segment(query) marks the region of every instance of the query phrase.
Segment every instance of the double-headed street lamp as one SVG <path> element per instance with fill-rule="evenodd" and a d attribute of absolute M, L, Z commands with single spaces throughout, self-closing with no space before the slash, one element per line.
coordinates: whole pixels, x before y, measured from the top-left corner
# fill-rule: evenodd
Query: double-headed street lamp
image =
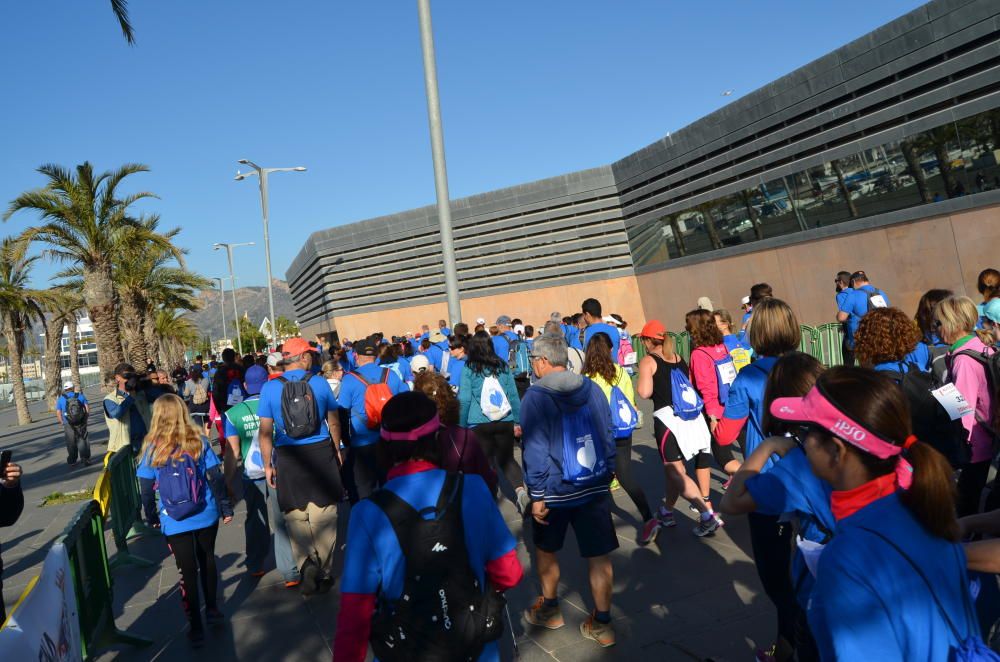
<path fill-rule="evenodd" d="M 232 252 L 233 248 L 244 246 L 253 246 L 255 242 L 228 243 L 222 242 L 213 243 L 213 249 L 217 251 L 222 248 L 225 248 L 228 258 L 228 263 L 230 275 L 232 296 L 234 308 L 234 320 L 236 324 L 237 342 L 240 356 L 243 356 L 243 351 L 241 333 L 239 328 L 237 302 L 236 297 L 236 278 L 234 272 Z"/>
<path fill-rule="evenodd" d="M 223 337 L 225 345 L 229 343 L 226 326 L 225 315 L 224 286 L 223 288 L 224 277 L 212 277 L 211 280 L 218 281 L 218 283 L 220 294 L 220 307 L 222 314 Z"/>
<path fill-rule="evenodd" d="M 300 172 L 305 171 L 306 167 L 264 168 L 246 159 L 240 159 L 238 163 L 249 166 L 254 172 L 238 173 L 234 180 L 240 181 L 256 173 L 259 179 L 259 186 L 262 210 L 265 259 L 268 298 L 270 319 L 272 348 L 277 346 L 276 326 L 273 297 L 268 222 L 268 192 L 267 183 L 269 174 L 275 172 Z"/>

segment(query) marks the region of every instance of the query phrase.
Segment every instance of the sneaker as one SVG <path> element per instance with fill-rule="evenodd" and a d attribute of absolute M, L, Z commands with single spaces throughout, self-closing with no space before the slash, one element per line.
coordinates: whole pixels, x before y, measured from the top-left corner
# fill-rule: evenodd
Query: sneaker
<path fill-rule="evenodd" d="M 258 570 L 256 571 L 252 571 L 248 573 L 251 577 L 255 578 L 259 578 L 265 576 L 268 572 L 264 570 Z"/>
<path fill-rule="evenodd" d="M 676 521 L 674 517 L 674 513 L 672 511 L 668 511 L 664 506 L 660 506 L 655 517 L 660 523 L 661 527 L 666 528 L 671 528 L 676 526 Z"/>
<path fill-rule="evenodd" d="M 284 583 L 285 588 L 289 589 L 298 587 L 301 580 L 297 579 L 292 580 L 286 580 Z"/>
<path fill-rule="evenodd" d="M 205 615 L 206 623 L 211 626 L 218 625 L 225 621 L 225 615 L 217 608 L 206 608 Z"/>
<path fill-rule="evenodd" d="M 303 564 L 301 571 L 301 595 L 308 596 L 315 594 L 319 586 L 320 578 L 320 569 L 311 559 L 307 559 Z"/>
<path fill-rule="evenodd" d="M 661 523 L 657 517 L 653 517 L 645 522 L 641 528 L 637 543 L 642 546 L 648 545 L 650 543 L 655 539 L 661 526 Z"/>
<path fill-rule="evenodd" d="M 525 620 L 532 625 L 552 630 L 562 628 L 565 623 L 559 606 L 546 606 L 544 596 L 539 596 L 535 603 L 528 609 L 523 612 Z"/>
<path fill-rule="evenodd" d="M 723 525 L 722 519 L 713 513 L 709 518 L 700 518 L 698 526 L 693 529 L 693 533 L 699 537 L 704 537 L 712 535 Z"/>
<path fill-rule="evenodd" d="M 601 647 L 610 647 L 615 645 L 615 633 L 612 623 L 601 623 L 596 621 L 594 612 L 592 612 L 588 618 L 580 625 L 580 632 L 586 638 L 591 639 L 598 643 Z"/>
<path fill-rule="evenodd" d="M 516 490 L 516 506 L 520 515 L 525 516 L 531 512 L 531 500 L 525 488 L 520 488 Z"/>

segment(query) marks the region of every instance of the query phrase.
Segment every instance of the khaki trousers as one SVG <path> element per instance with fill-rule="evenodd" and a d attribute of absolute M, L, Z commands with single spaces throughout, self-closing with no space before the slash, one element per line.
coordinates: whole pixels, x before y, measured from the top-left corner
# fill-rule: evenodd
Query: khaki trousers
<path fill-rule="evenodd" d="M 310 501 L 304 510 L 299 509 L 286 512 L 284 516 L 296 565 L 300 569 L 307 558 L 311 558 L 321 568 L 321 576 L 326 577 L 331 576 L 337 533 L 337 505 L 333 504 L 321 508 Z"/>

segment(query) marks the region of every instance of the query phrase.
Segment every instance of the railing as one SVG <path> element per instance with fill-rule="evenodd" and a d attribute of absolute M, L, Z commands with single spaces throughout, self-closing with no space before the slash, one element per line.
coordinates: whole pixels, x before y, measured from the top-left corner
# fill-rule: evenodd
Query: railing
<path fill-rule="evenodd" d="M 67 527 L 60 541 L 66 548 L 76 597 L 83 659 L 89 660 L 99 648 L 118 642 L 139 646 L 148 646 L 152 641 L 117 629 L 114 623 L 112 582 L 105 543 L 103 517 L 98 503 L 92 500 L 81 509 Z"/>
<path fill-rule="evenodd" d="M 826 367 L 830 367 L 843 364 L 842 341 L 843 343 L 843 325 L 840 323 L 829 323 L 818 326 L 817 331 L 819 335 L 820 353 L 818 357 Z"/>
<path fill-rule="evenodd" d="M 151 561 L 131 554 L 128 549 L 128 540 L 145 535 L 159 533 L 141 522 L 141 500 L 138 481 L 136 477 L 134 457 L 131 447 L 127 446 L 109 455 L 106 461 L 106 469 L 99 478 L 94 490 L 94 497 L 98 502 L 103 516 L 110 514 L 111 529 L 117 551 L 111 560 L 111 567 L 116 568 L 124 565 L 153 566 Z"/>

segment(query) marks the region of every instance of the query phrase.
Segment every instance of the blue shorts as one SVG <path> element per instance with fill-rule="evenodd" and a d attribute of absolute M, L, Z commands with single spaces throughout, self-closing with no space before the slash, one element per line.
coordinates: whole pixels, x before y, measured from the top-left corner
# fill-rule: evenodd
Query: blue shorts
<path fill-rule="evenodd" d="M 550 508 L 546 519 L 547 525 L 540 524 L 532 518 L 533 539 L 535 546 L 545 552 L 554 553 L 562 549 L 568 528 L 571 524 L 576 537 L 580 555 L 585 558 L 600 557 L 620 547 L 611 515 L 611 493 L 606 493 L 578 506 Z"/>

